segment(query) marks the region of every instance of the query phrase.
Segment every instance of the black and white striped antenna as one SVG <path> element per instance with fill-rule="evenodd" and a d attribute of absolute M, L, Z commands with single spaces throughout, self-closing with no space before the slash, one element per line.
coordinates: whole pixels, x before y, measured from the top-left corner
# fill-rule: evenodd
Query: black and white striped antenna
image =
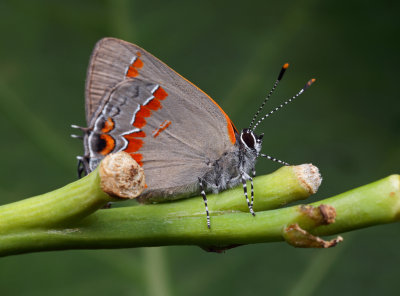
<path fill-rule="evenodd" d="M 263 102 L 254 116 L 249 126 L 249 128 L 250 130 L 252 126 L 257 117 L 263 108 L 266 102 L 267 102 L 281 80 L 286 70 L 289 66 L 289 63 L 285 63 L 282 67 L 278 76 L 278 77 L 269 93 Z"/>
<path fill-rule="evenodd" d="M 265 115 L 259 120 L 257 122 L 252 129 L 253 132 L 259 124 L 265 119 L 286 105 L 291 102 L 299 96 L 311 86 L 316 80 L 317 79 L 310 79 L 300 91 L 295 95 L 291 98 L 286 101 L 277 107 L 275 108 Z"/>

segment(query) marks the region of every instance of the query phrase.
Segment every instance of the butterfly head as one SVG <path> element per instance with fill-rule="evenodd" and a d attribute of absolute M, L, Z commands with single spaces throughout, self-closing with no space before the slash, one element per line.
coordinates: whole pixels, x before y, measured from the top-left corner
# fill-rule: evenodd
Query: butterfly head
<path fill-rule="evenodd" d="M 241 131 L 240 137 L 240 141 L 247 151 L 255 153 L 256 153 L 257 156 L 260 152 L 262 147 L 262 139 L 264 134 L 260 134 L 258 137 L 251 129 L 246 128 Z"/>

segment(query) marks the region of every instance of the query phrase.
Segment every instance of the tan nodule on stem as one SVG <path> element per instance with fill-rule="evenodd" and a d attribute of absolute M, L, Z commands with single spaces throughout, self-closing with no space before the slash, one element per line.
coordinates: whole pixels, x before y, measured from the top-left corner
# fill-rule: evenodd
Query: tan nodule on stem
<path fill-rule="evenodd" d="M 311 164 L 301 164 L 303 165 L 298 165 L 293 167 L 296 175 L 302 186 L 311 194 L 315 194 L 317 191 L 322 181 L 322 178 L 317 167 Z"/>
<path fill-rule="evenodd" d="M 141 194 L 145 188 L 145 178 L 143 169 L 127 152 L 120 152 L 111 154 L 104 158 L 100 164 L 99 169 L 99 173 L 101 181 L 100 184 L 102 190 L 108 194 L 115 197 L 132 199 L 135 198 Z"/>

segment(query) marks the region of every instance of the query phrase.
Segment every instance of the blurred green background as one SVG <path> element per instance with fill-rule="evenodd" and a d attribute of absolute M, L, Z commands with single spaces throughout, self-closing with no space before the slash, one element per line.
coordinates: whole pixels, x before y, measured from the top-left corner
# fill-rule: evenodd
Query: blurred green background
<path fill-rule="evenodd" d="M 316 77 L 318 82 L 296 101 L 264 122 L 259 130 L 265 133 L 263 151 L 291 163 L 297 164 L 311 162 L 319 167 L 324 179 L 319 192 L 312 200 L 324 198 L 399 172 L 400 154 L 399 54 L 400 4 L 394 1 L 184 1 L 30 1 L 0 0 L 0 125 L 2 129 L 0 150 L 1 166 L 0 191 L 1 205 L 58 188 L 76 179 L 76 155 L 82 155 L 82 144 L 69 136 L 73 132 L 69 124 L 84 125 L 84 85 L 89 56 L 96 41 L 105 36 L 118 37 L 137 44 L 155 55 L 209 94 L 224 108 L 239 129 L 245 127 L 274 82 L 281 66 L 285 61 L 292 64 L 266 109 L 271 109 L 298 91 L 309 78 Z M 327 250 L 295 249 L 284 243 L 275 243 L 246 246 L 230 250 L 224 254 L 207 253 L 196 247 L 176 247 L 112 250 L 48 252 L 0 258 L 0 295 L 248 295 L 378 295 L 398 295 L 400 228 L 398 224 L 390 224 L 344 234 L 344 242 L 335 248 Z M 259 175 L 276 170 L 280 165 L 261 159 L 256 169 Z"/>

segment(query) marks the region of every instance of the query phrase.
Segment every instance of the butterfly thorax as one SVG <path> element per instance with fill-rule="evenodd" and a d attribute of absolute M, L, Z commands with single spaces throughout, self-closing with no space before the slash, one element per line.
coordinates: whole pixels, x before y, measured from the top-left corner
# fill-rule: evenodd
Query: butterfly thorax
<path fill-rule="evenodd" d="M 217 193 L 223 190 L 237 186 L 241 182 L 241 178 L 243 174 L 249 175 L 255 167 L 257 157 L 261 150 L 262 142 L 262 135 L 258 138 L 251 130 L 245 129 L 237 136 L 237 140 L 231 152 L 226 152 L 218 159 L 214 162 L 209 164 L 211 168 L 210 171 L 205 174 L 202 179 L 206 186 L 206 191 Z"/>

